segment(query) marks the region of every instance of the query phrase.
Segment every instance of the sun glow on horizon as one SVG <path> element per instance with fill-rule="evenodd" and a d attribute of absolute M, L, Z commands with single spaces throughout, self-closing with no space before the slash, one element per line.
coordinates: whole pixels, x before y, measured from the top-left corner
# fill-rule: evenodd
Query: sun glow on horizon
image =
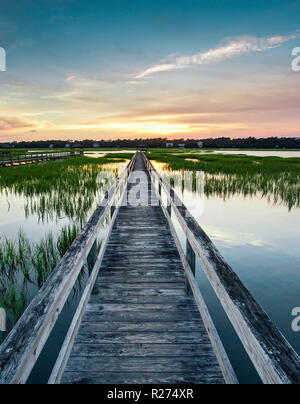
<path fill-rule="evenodd" d="M 250 0 L 242 4 L 236 0 L 230 5 L 220 2 L 217 10 L 207 2 L 177 0 L 172 2 L 149 2 L 150 10 L 144 1 L 133 0 L 133 11 L 128 13 L 129 8 L 126 2 L 94 2 L 72 1 L 18 2 L 18 14 L 13 4 L 7 0 L 1 5 L 0 18 L 6 25 L 2 28 L 0 48 L 7 50 L 7 72 L 0 72 L 0 142 L 56 139 L 60 140 L 93 138 L 97 140 L 155 137 L 167 137 L 192 139 L 224 137 L 238 138 L 251 137 L 300 137 L 300 94 L 298 90 L 300 74 L 292 70 L 292 49 L 300 46 L 299 12 L 300 4 L 288 1 L 271 6 L 265 2 L 257 2 L 255 8 Z M 270 19 L 270 6 L 273 11 Z M 159 22 L 156 17 L 162 14 Z"/>

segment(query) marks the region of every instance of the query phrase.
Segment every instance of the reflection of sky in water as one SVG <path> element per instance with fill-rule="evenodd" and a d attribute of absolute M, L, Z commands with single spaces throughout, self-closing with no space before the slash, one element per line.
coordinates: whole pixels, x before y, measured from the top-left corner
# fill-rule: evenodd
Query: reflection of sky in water
<path fill-rule="evenodd" d="M 244 150 L 228 149 L 224 150 L 202 149 L 204 150 L 199 149 L 187 150 L 183 149 L 183 153 L 200 154 L 208 154 L 206 153 L 218 154 L 243 155 L 261 157 L 271 157 L 294 158 L 300 158 L 300 151 L 290 151 L 274 150 L 270 151 L 266 150 L 256 150 L 258 151 Z M 175 154 L 178 154 L 175 150 Z M 192 161 L 194 159 L 189 159 Z"/>
<path fill-rule="evenodd" d="M 4 236 L 11 239 L 15 238 L 20 228 L 32 243 L 38 242 L 46 235 L 50 232 L 58 236 L 62 227 L 71 223 L 71 219 L 66 217 L 58 217 L 54 214 L 52 220 L 48 217 L 43 221 L 40 219 L 38 214 L 30 212 L 26 216 L 25 207 L 28 201 L 27 198 L 21 195 L 15 195 L 11 192 L 4 190 L 0 192 L 0 236 Z M 61 314 L 34 369 L 29 379 L 29 383 L 47 383 L 49 377 L 69 326 L 75 313 L 75 311 L 88 278 L 86 268 L 81 277 L 77 281 Z M 34 282 L 24 282 L 23 277 L 17 274 L 16 281 L 20 289 L 25 293 L 26 297 L 27 303 L 36 295 L 38 289 Z M 117 175 L 120 175 L 127 163 L 105 164 L 102 170 L 111 171 Z M 99 228 L 97 240 L 100 242 L 105 238 L 108 230 L 108 224 L 106 221 L 100 230 Z M 100 190 L 95 198 L 94 204 L 87 215 L 90 216 L 94 211 L 98 202 L 103 198 L 103 190 Z M 0 335 L 0 344 L 2 341 L 3 335 Z M 33 199 L 39 201 L 39 197 L 37 196 Z M 82 169 L 87 169 L 87 167 L 82 167 Z"/>
<path fill-rule="evenodd" d="M 133 154 L 136 152 L 132 150 L 118 150 L 116 151 L 101 151 L 103 152 L 95 151 L 86 151 L 84 154 L 89 157 L 94 158 L 98 158 L 105 157 L 108 153 L 108 155 L 111 154 L 125 153 L 129 153 Z M 110 158 L 114 158 L 113 156 Z"/>
<path fill-rule="evenodd" d="M 289 212 L 287 206 L 270 204 L 266 198 L 258 197 L 245 197 L 241 195 L 235 195 L 224 200 L 218 196 L 204 198 L 204 211 L 202 212 L 203 201 L 200 196 L 187 189 L 182 193 L 182 188 L 178 184 L 175 188 L 178 195 L 185 203 L 194 217 L 213 241 L 227 261 L 233 268 L 246 286 L 276 324 L 296 350 L 300 353 L 300 333 L 294 333 L 291 329 L 292 318 L 291 314 L 293 307 L 300 307 L 300 251 L 299 247 L 300 235 L 300 208 L 294 208 Z M 198 263 L 196 274 L 200 288 L 205 298 L 230 358 L 241 381 L 245 382 L 253 382 L 257 381 L 246 358 L 239 348 L 239 344 L 205 276 Z M 173 220 L 180 237 L 182 245 L 185 246 L 185 238 L 173 214 Z M 161 170 L 163 165 L 155 163 L 156 169 Z"/>
<path fill-rule="evenodd" d="M 30 199 L 20 195 L 16 195 L 11 192 L 4 190 L 0 191 L 0 236 L 5 236 L 9 238 L 14 238 L 21 228 L 32 242 L 38 242 L 42 237 L 51 232 L 56 235 L 60 232 L 61 228 L 73 222 L 70 219 L 64 215 L 57 217 L 54 211 L 53 218 L 46 216 L 45 220 L 42 220 L 38 213 L 34 213 L 29 210 L 29 214 L 25 215 L 25 207 L 26 205 L 30 206 Z M 102 169 L 109 171 L 117 172 L 119 175 L 125 167 L 127 163 L 113 163 L 104 165 Z M 103 193 L 100 189 L 95 198 L 94 203 L 88 214 L 89 217 L 94 211 L 98 203 L 103 197 Z M 39 197 L 34 197 L 33 200 L 39 201 Z"/>
<path fill-rule="evenodd" d="M 280 157 L 287 158 L 300 157 L 300 151 L 274 151 L 276 150 L 270 151 L 259 151 L 229 150 L 217 150 L 219 151 L 214 151 L 215 154 L 227 154 L 236 155 L 241 154 L 250 156 L 267 157 Z"/>

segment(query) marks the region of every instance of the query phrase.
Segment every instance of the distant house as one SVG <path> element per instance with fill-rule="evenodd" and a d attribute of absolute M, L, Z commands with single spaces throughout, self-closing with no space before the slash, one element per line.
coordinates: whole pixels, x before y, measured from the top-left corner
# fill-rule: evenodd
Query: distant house
<path fill-rule="evenodd" d="M 173 148 L 174 147 L 174 143 L 169 142 L 167 143 L 166 144 L 166 148 Z"/>
<path fill-rule="evenodd" d="M 66 148 L 70 148 L 70 144 L 66 144 L 65 147 Z"/>
<path fill-rule="evenodd" d="M 178 144 L 178 148 L 185 148 L 185 144 Z"/>
<path fill-rule="evenodd" d="M 93 142 L 93 148 L 100 148 L 100 143 L 99 142 L 95 142 L 94 144 Z"/>
<path fill-rule="evenodd" d="M 52 143 L 50 146 L 49 144 L 49 149 L 53 149 L 54 147 L 54 145 Z"/>
<path fill-rule="evenodd" d="M 198 148 L 203 148 L 204 146 L 204 145 L 203 141 L 198 141 L 197 144 Z"/>

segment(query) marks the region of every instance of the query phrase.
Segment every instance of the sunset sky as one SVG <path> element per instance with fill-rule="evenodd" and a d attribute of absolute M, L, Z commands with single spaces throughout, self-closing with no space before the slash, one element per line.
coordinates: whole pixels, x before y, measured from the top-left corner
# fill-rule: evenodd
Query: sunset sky
<path fill-rule="evenodd" d="M 300 136 L 300 74 L 291 70 L 292 49 L 300 46 L 300 1 L 222 0 L 93 0 L 0 0 L 0 46 L 7 52 L 7 72 L 0 72 L 0 142 L 48 139 L 105 139 L 149 137 L 189 138 L 267 136 Z"/>

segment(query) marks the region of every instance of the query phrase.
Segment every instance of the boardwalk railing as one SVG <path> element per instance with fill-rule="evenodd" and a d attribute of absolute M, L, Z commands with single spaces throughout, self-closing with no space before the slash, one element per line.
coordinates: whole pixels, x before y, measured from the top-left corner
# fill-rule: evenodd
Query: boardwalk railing
<path fill-rule="evenodd" d="M 226 262 L 212 242 L 184 205 L 170 186 L 155 169 L 149 160 L 144 156 L 145 162 L 150 173 L 153 185 L 158 192 L 163 210 L 169 223 L 183 261 L 188 281 L 194 295 L 209 334 L 224 375 L 229 372 L 230 378 L 230 367 L 224 360 L 223 349 L 215 330 L 195 280 L 193 269 L 195 265 L 195 257 L 197 256 L 202 267 L 215 292 L 261 379 L 266 384 L 300 384 L 300 359 L 295 351 L 242 283 L 234 271 Z M 187 241 L 187 253 L 186 257 L 182 250 L 171 219 L 171 210 L 173 210 L 185 234 Z M 165 206 L 161 197 L 162 191 L 166 194 L 167 205 Z"/>
<path fill-rule="evenodd" d="M 0 155 L 0 166 L 5 167 L 9 167 L 24 164 L 29 164 L 60 159 L 75 156 L 83 155 L 83 150 L 79 151 L 57 152 L 42 152 L 22 154 L 11 154 L 7 156 Z"/>
<path fill-rule="evenodd" d="M 76 328 L 92 288 L 93 283 L 99 269 L 106 244 L 125 191 L 129 175 L 135 160 L 135 155 L 115 184 L 110 190 L 87 224 L 83 229 L 42 288 L 28 307 L 19 321 L 0 347 L 0 384 L 22 384 L 26 382 L 64 306 L 85 263 L 89 262 L 93 268 L 85 290 L 69 331 L 57 364 L 57 371 L 59 371 L 59 363 L 63 363 L 68 351 L 68 346 L 76 332 Z M 108 215 L 112 216 L 106 238 L 102 243 L 99 255 L 97 241 L 98 232 Z"/>

